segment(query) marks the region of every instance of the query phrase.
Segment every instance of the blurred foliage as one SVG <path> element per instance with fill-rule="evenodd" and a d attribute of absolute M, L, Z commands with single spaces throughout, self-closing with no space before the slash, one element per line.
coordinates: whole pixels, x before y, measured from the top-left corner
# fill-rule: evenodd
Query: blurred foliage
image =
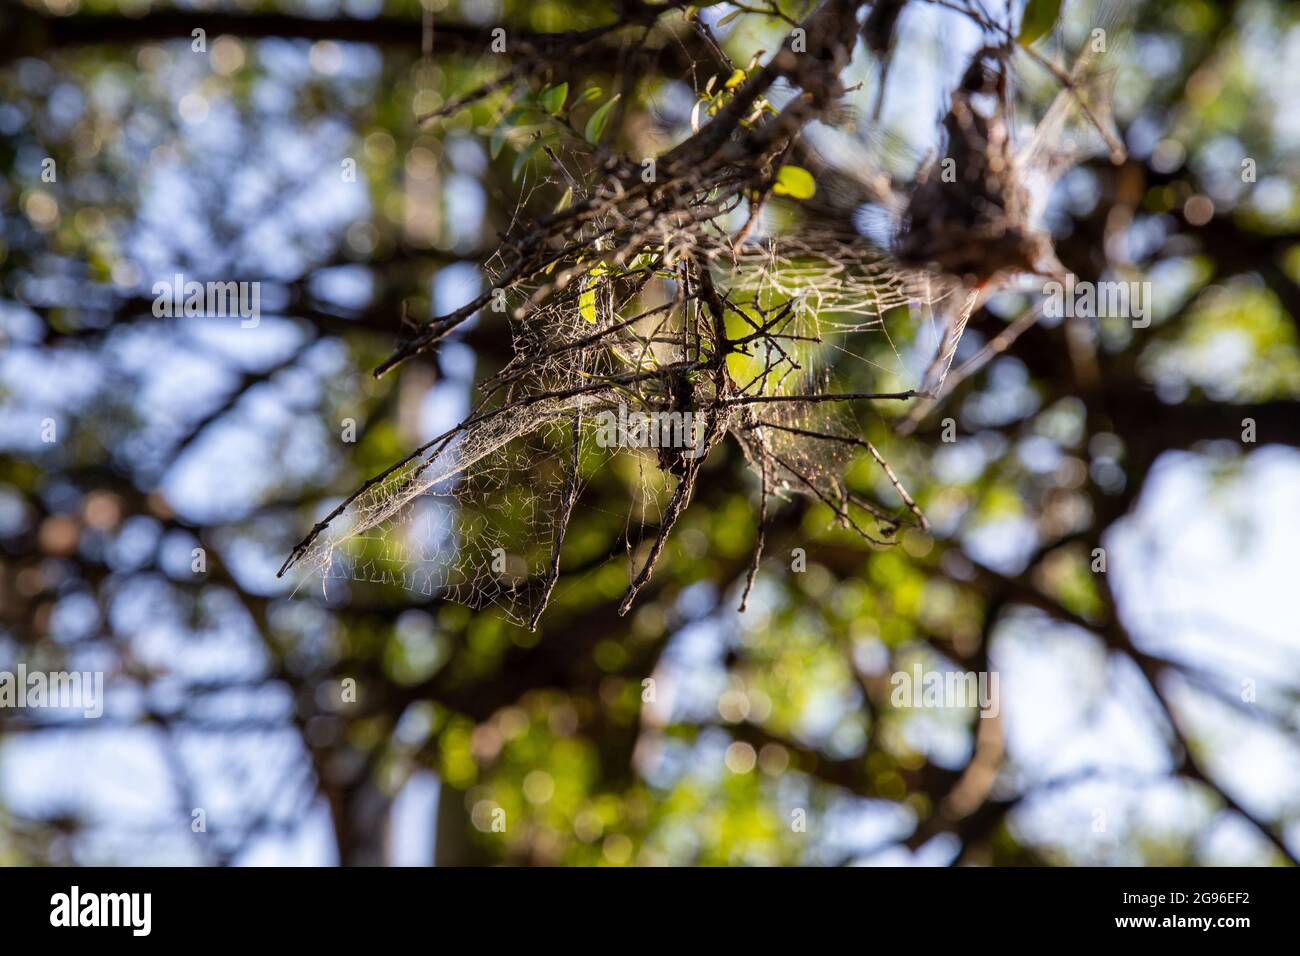
<path fill-rule="evenodd" d="M 1136 26 L 1123 60 L 1116 109 L 1133 154 L 1118 168 L 1099 161 L 1074 172 L 1049 212 L 1062 260 L 1082 277 L 1150 280 L 1157 287 L 1153 323 L 1044 321 L 970 377 L 912 438 L 898 438 L 892 411 L 861 408 L 856 419 L 913 491 L 935 533 L 907 535 L 897 548 L 867 552 L 827 507 L 782 505 L 771 528 L 750 612 L 734 613 L 756 536 L 756 487 L 734 447 L 719 447 L 653 584 L 626 619 L 614 613 L 627 581 L 623 514 L 644 470 L 626 457 L 607 469 L 583 462 L 590 483 L 561 555 L 565 572 L 540 632 L 378 581 L 309 581 L 297 588 L 273 576 L 298 537 L 347 492 L 461 416 L 472 385 L 509 358 L 509 332 L 501 318 L 484 311 L 459 340 L 378 381 L 369 375 L 416 317 L 453 308 L 481 290 L 480 265 L 518 213 L 545 214 L 565 200 L 541 143 L 600 141 L 639 159 L 687 136 L 709 70 L 689 77 L 677 59 L 703 42 L 679 12 L 652 34 L 653 54 L 629 74 L 616 56 L 559 59 L 435 125 L 417 119 L 501 75 L 487 44 L 492 25 L 544 33 L 586 29 L 610 22 L 610 5 L 596 2 L 433 0 L 434 51 L 421 57 L 420 1 L 172 5 L 147 0 L 47 0 L 0 13 L 0 666 L 105 669 L 110 701 L 101 746 L 87 730 L 50 729 L 42 715 L 0 713 L 0 781 L 39 737 L 83 734 L 79 748 L 108 748 L 83 769 L 58 750 L 70 782 L 38 801 L 0 787 L 0 862 L 240 862 L 260 842 L 295 833 L 313 813 L 328 818 L 343 863 L 391 859 L 393 802 L 410 780 L 432 771 L 440 780 L 439 861 L 593 865 L 843 863 L 860 859 L 1073 864 L 1279 862 L 1282 832 L 1295 832 L 1296 792 L 1263 810 L 1199 742 L 1202 725 L 1187 718 L 1204 699 L 1232 703 L 1242 672 L 1216 660 L 1210 677 L 1139 627 L 1093 550 L 1124 524 L 1160 458 L 1188 450 L 1226 471 L 1227 503 L 1204 502 L 1232 513 L 1241 469 L 1240 419 L 1260 424 L 1259 444 L 1300 445 L 1300 135 L 1293 120 L 1300 19 L 1293 4 L 1210 0 L 1132 3 Z M 1075 681 L 1074 732 L 1118 697 L 1168 757 L 1147 779 L 1113 745 L 1113 767 L 1082 749 L 1078 772 L 1044 766 L 1043 753 L 1018 750 L 1006 716 L 1018 692 L 1004 684 L 1002 721 L 981 721 L 971 708 L 927 711 L 892 706 L 889 675 L 913 667 L 995 670 L 1003 645 L 1027 636 Z M 153 282 L 186 276 L 263 281 L 263 317 L 257 327 L 153 317 Z M 724 27 L 725 4 L 700 4 L 741 75 L 757 49 L 773 50 L 789 25 L 748 12 Z M 862 340 L 861 357 L 884 368 L 898 348 L 916 348 L 918 318 L 902 311 Z M 973 320 L 958 365 L 1007 328 L 1022 302 L 998 299 Z M 1274 672 L 1279 705 L 1266 712 L 1294 760 L 1297 672 Z M 111 807 L 151 752 L 163 769 L 132 814 Z M 847 485 L 897 504 L 889 484 L 866 455 L 853 462 Z M 1257 826 L 1228 852 L 1210 847 L 1210 835 L 1245 808 Z M 922 60 L 937 10 L 903 17 Z M 724 103 L 739 81 L 719 73 L 698 122 Z M 885 112 L 880 138 L 905 139 L 906 111 Z M 190 807 L 209 807 L 209 832 L 190 831 Z M 1051 709 L 1050 691 L 1026 692 L 1020 707 Z M 813 197 L 803 169 L 784 175 L 799 197 Z M 853 94 L 855 111 L 869 112 L 875 79 Z M 207 27 L 206 50 L 192 50 L 188 27 Z M 1164 708 L 1181 728 L 1181 740 L 1151 713 Z M 192 572 L 192 548 L 206 549 L 206 570 Z M 1254 159 L 1258 177 L 1241 181 L 1241 159 Z M 260 17 L 288 18 L 259 35 Z"/>

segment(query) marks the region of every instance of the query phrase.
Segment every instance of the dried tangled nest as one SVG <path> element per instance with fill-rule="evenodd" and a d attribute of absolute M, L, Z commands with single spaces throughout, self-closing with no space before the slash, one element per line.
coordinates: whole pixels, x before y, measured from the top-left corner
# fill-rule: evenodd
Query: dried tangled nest
<path fill-rule="evenodd" d="M 430 348 L 479 311 L 508 311 L 514 350 L 508 364 L 480 384 L 480 401 L 463 421 L 369 481 L 314 527 L 280 571 L 300 562 L 323 575 L 393 583 L 477 606 L 495 602 L 515 621 L 535 627 L 558 585 L 561 549 L 585 485 L 621 455 L 633 459 L 643 492 L 625 515 L 628 583 L 618 610 L 625 614 L 652 575 L 669 537 L 692 498 L 708 453 L 729 436 L 738 444 L 758 481 L 758 537 L 740 607 L 745 606 L 761 559 L 771 498 L 801 493 L 829 507 L 836 521 L 872 544 L 889 543 L 906 521 L 929 527 L 912 497 L 846 411 L 853 403 L 915 399 L 916 389 L 870 392 L 842 390 L 829 369 L 860 332 L 882 331 L 885 313 L 899 306 L 945 307 L 964 324 L 964 277 L 1037 266 L 1044 238 L 1031 228 L 1005 121 L 1006 76 L 993 50 L 980 51 L 944 119 L 950 156 L 963 172 L 956 185 L 924 175 L 911 193 L 896 256 L 874 247 L 843 222 L 809 226 L 783 236 L 753 236 L 758 211 L 783 185 L 783 162 L 804 124 L 830 110 L 844 92 L 839 76 L 850 55 L 858 4 L 831 0 L 804 22 L 807 55 L 794 55 L 795 33 L 779 53 L 716 99 L 714 120 L 659 160 L 653 179 L 599 145 L 578 147 L 572 164 L 564 143 L 544 147 L 568 185 L 561 208 L 514 231 L 489 264 L 493 286 L 462 308 L 435 319 L 380 366 L 377 375 Z M 687 416 L 698 425 L 690 447 L 610 447 L 600 433 L 601 415 L 614 412 Z M 861 451 L 872 457 L 899 500 L 892 509 L 851 491 L 844 480 L 849 465 Z M 779 110 L 762 97 L 777 78 L 805 91 Z M 748 206 L 749 220 L 739 231 L 726 225 Z M 993 94 L 993 113 L 980 113 L 976 98 Z M 595 170 L 582 178 L 569 165 Z"/>

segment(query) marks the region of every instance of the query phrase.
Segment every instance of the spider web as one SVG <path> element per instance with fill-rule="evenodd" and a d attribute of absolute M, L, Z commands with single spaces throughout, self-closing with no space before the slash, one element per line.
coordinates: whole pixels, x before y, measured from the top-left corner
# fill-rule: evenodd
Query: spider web
<path fill-rule="evenodd" d="M 684 300 L 677 272 L 662 263 L 659 247 L 632 284 L 586 273 L 558 291 L 541 283 L 513 286 L 508 306 L 514 358 L 479 387 L 485 396 L 478 410 L 427 450 L 374 482 L 349 503 L 345 520 L 332 524 L 306 548 L 298 562 L 324 580 L 395 586 L 475 608 L 496 606 L 517 624 L 532 624 L 554 587 L 557 547 L 590 478 L 626 457 L 622 472 L 635 477 L 625 516 L 624 549 L 633 568 L 661 520 L 671 484 L 658 449 L 602 443 L 599 414 L 662 411 L 673 406 L 667 370 L 688 363 L 700 302 Z M 697 235 L 693 251 L 709 259 L 740 336 L 747 331 L 742 321 L 762 322 L 784 312 L 770 332 L 784 338 L 754 342 L 745 369 L 734 369 L 742 396 L 797 396 L 834 391 L 833 367 L 849 354 L 875 374 L 908 374 L 892 341 L 883 351 L 895 359 L 888 370 L 855 347 L 863 332 L 882 337 L 886 312 L 901 307 L 931 308 L 951 291 L 924 276 L 902 270 L 864 242 L 809 232 L 793 240 L 773 238 L 735 249 L 723 241 Z M 829 504 L 844 522 L 852 503 L 842 479 L 858 450 L 851 445 L 799 432 L 853 438 L 859 427 L 842 403 L 781 401 L 728 420 L 763 487 L 778 498 L 801 494 Z"/>
<path fill-rule="evenodd" d="M 516 227 L 488 266 L 493 282 L 493 310 L 509 312 L 513 357 L 480 385 L 483 400 L 463 423 L 367 484 L 346 503 L 346 522 L 322 521 L 290 558 L 330 576 L 400 585 L 473 607 L 500 606 L 512 621 L 534 625 L 557 587 L 564 543 L 585 485 L 612 470 L 634 479 L 622 520 L 630 581 L 620 612 L 631 606 L 694 490 L 699 465 L 681 449 L 604 441 L 596 419 L 617 409 L 620 415 L 697 414 L 704 422 L 702 457 L 727 434 L 737 440 L 757 479 L 764 521 L 769 497 L 807 496 L 829 507 L 836 521 L 873 543 L 884 543 L 900 526 L 900 515 L 846 487 L 849 466 L 865 452 L 874 458 L 902 502 L 925 527 L 924 517 L 880 454 L 861 435 L 849 403 L 937 391 L 950 364 L 976 297 L 961 279 L 903 266 L 844 223 L 802 223 L 756 240 L 723 225 L 754 197 L 752 172 L 714 164 L 644 188 L 629 177 L 614 183 L 550 153 L 562 176 L 524 186 L 520 203 L 543 186 L 566 186 L 571 205 L 527 229 Z M 1049 164 L 1043 149 L 1067 122 L 1069 101 L 1061 98 L 1023 154 L 1026 174 Z M 923 377 L 900 354 L 925 325 L 937 327 L 938 354 Z M 420 341 L 427 348 L 469 316 L 464 310 L 436 318 Z M 1085 59 L 1070 81 L 1074 98 L 1090 63 Z M 896 310 L 906 310 L 902 328 L 889 322 Z"/>

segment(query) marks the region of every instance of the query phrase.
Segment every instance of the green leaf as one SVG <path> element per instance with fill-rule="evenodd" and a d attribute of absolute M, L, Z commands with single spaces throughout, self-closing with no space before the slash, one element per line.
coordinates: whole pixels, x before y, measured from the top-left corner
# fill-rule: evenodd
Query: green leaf
<path fill-rule="evenodd" d="M 512 168 L 512 180 L 517 181 L 528 163 L 544 146 L 545 141 L 541 139 L 536 139 L 520 152 L 516 158 Z"/>
<path fill-rule="evenodd" d="M 583 90 L 575 99 L 571 108 L 576 108 L 586 103 L 599 98 L 602 92 L 600 86 L 592 86 Z"/>
<path fill-rule="evenodd" d="M 724 26 L 733 21 L 745 11 L 739 9 L 727 14 L 716 22 L 715 26 L 720 27 Z"/>
<path fill-rule="evenodd" d="M 492 159 L 496 159 L 500 153 L 504 145 L 516 128 L 516 124 L 523 118 L 527 111 L 522 108 L 515 108 L 505 115 L 498 123 L 490 136 L 490 155 Z"/>
<path fill-rule="evenodd" d="M 580 313 L 585 320 L 590 323 L 595 324 L 597 320 L 596 309 L 596 290 L 592 288 L 581 292 L 579 301 Z"/>
<path fill-rule="evenodd" d="M 815 195 L 816 185 L 812 175 L 807 170 L 797 166 L 787 165 L 779 169 L 773 189 L 774 193 L 779 196 L 787 196 L 794 199 L 803 200 L 811 198 Z"/>
<path fill-rule="evenodd" d="M 497 125 L 492 132 L 490 139 L 490 155 L 492 159 L 496 159 L 502 151 L 507 137 L 510 131 L 504 122 Z"/>
<path fill-rule="evenodd" d="M 579 303 L 580 314 L 588 322 L 593 324 L 597 323 L 596 294 L 599 284 L 598 279 L 607 274 L 608 270 L 603 264 L 598 264 L 587 274 L 586 281 L 589 287 L 580 294 Z"/>
<path fill-rule="evenodd" d="M 586 140 L 593 145 L 598 145 L 609 119 L 610 111 L 621 96 L 616 95 L 593 113 L 586 123 L 584 134 Z"/>
<path fill-rule="evenodd" d="M 572 187 L 568 187 L 555 207 L 554 212 L 558 213 L 568 208 L 572 204 L 573 196 L 573 191 Z"/>
<path fill-rule="evenodd" d="M 725 85 L 727 89 L 733 89 L 745 81 L 746 75 L 744 71 L 740 69 L 736 69 L 727 81 Z"/>
<path fill-rule="evenodd" d="M 1030 45 L 1051 31 L 1060 13 L 1061 0 L 1028 0 L 1022 19 L 1020 31 L 1017 39 L 1019 43 L 1025 46 Z"/>
<path fill-rule="evenodd" d="M 551 115 L 557 115 L 563 110 L 568 94 L 568 82 L 563 82 L 541 93 L 540 101 L 543 108 Z"/>

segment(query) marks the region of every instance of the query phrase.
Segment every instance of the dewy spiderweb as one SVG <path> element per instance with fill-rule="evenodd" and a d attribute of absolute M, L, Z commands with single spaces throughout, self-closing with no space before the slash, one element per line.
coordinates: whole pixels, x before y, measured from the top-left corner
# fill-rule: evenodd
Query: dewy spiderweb
<path fill-rule="evenodd" d="M 890 543 L 904 522 L 929 525 L 885 459 L 861 435 L 849 406 L 874 401 L 906 401 L 920 395 L 896 345 L 888 317 L 901 308 L 924 317 L 945 309 L 949 328 L 961 329 L 974 300 L 968 278 L 900 263 L 862 238 L 848 221 L 803 223 L 766 235 L 761 226 L 783 163 L 803 123 L 817 115 L 803 97 L 738 133 L 739 105 L 767 116 L 760 94 L 777 75 L 801 84 L 821 83 L 834 102 L 853 33 L 853 5 L 831 1 L 806 20 L 808 45 L 827 51 L 817 62 L 776 59 L 718 96 L 716 124 L 730 114 L 734 138 L 712 136 L 713 123 L 660 158 L 656 175 L 580 140 L 561 106 L 561 131 L 538 140 L 559 177 L 533 187 L 564 193 L 553 213 L 519 221 L 487 267 L 493 285 L 466 306 L 434 319 L 381 365 L 377 374 L 433 347 L 472 315 L 507 312 L 512 333 L 511 359 L 478 386 L 482 397 L 467 419 L 368 482 L 314 527 L 280 571 L 298 563 L 323 576 L 392 584 L 475 607 L 499 605 L 513 621 L 534 627 L 557 589 L 564 553 L 585 552 L 577 564 L 598 568 L 610 555 L 593 552 L 589 541 L 564 549 L 585 486 L 612 473 L 636 476 L 636 492 L 619 518 L 628 573 L 619 612 L 626 614 L 650 579 L 678 520 L 692 499 L 703 460 L 728 435 L 739 445 L 756 479 L 758 537 L 740 606 L 744 606 L 757 573 L 772 500 L 802 494 L 829 508 L 834 521 L 874 544 Z M 948 233 L 962 227 L 966 201 L 929 187 L 912 195 L 907 250 L 952 237 L 917 232 L 938 221 Z M 861 454 L 875 460 L 889 504 L 869 499 L 845 484 L 850 463 Z M 1004 76 L 987 49 L 973 62 L 970 75 Z M 958 92 L 946 126 L 972 114 L 971 94 Z M 999 200 L 997 190 L 986 176 L 980 182 L 980 209 Z M 994 138 L 970 135 L 957 144 L 972 155 Z M 541 103 L 545 90 L 525 90 L 515 101 Z M 966 120 L 962 129 L 993 130 L 992 120 Z M 1051 242 L 1024 224 L 1025 242 Z M 955 337 L 939 350 L 950 361 Z"/>
<path fill-rule="evenodd" d="M 688 253 L 674 232 L 678 262 L 669 267 L 661 242 L 617 276 L 594 266 L 563 293 L 543 285 L 513 287 L 512 298 L 537 303 L 521 317 L 512 317 L 514 359 L 483 385 L 484 405 L 456 428 L 361 492 L 346 509 L 347 524 L 331 525 L 297 556 L 297 562 L 325 578 L 389 584 L 476 607 L 499 605 L 516 623 L 532 623 L 552 593 L 555 550 L 587 479 L 620 455 L 633 459 L 640 491 L 625 517 L 629 548 L 653 546 L 653 531 L 672 513 L 672 485 L 694 480 L 690 460 L 672 448 L 602 447 L 601 412 L 692 412 L 697 439 L 705 443 L 711 407 L 718 439 L 728 431 L 737 438 L 767 494 L 778 499 L 801 493 L 830 505 L 840 521 L 880 543 L 899 525 L 897 516 L 851 495 L 843 486 L 859 428 L 841 402 L 792 400 L 835 393 L 830 369 L 860 333 L 882 334 L 885 312 L 915 302 L 924 284 L 875 255 L 824 239 L 754 242 L 739 253 L 705 235 L 692 236 Z M 711 290 L 727 321 L 717 326 L 698 285 Z M 647 558 L 631 554 L 632 576 Z M 718 348 L 718 328 L 729 344 Z"/>

